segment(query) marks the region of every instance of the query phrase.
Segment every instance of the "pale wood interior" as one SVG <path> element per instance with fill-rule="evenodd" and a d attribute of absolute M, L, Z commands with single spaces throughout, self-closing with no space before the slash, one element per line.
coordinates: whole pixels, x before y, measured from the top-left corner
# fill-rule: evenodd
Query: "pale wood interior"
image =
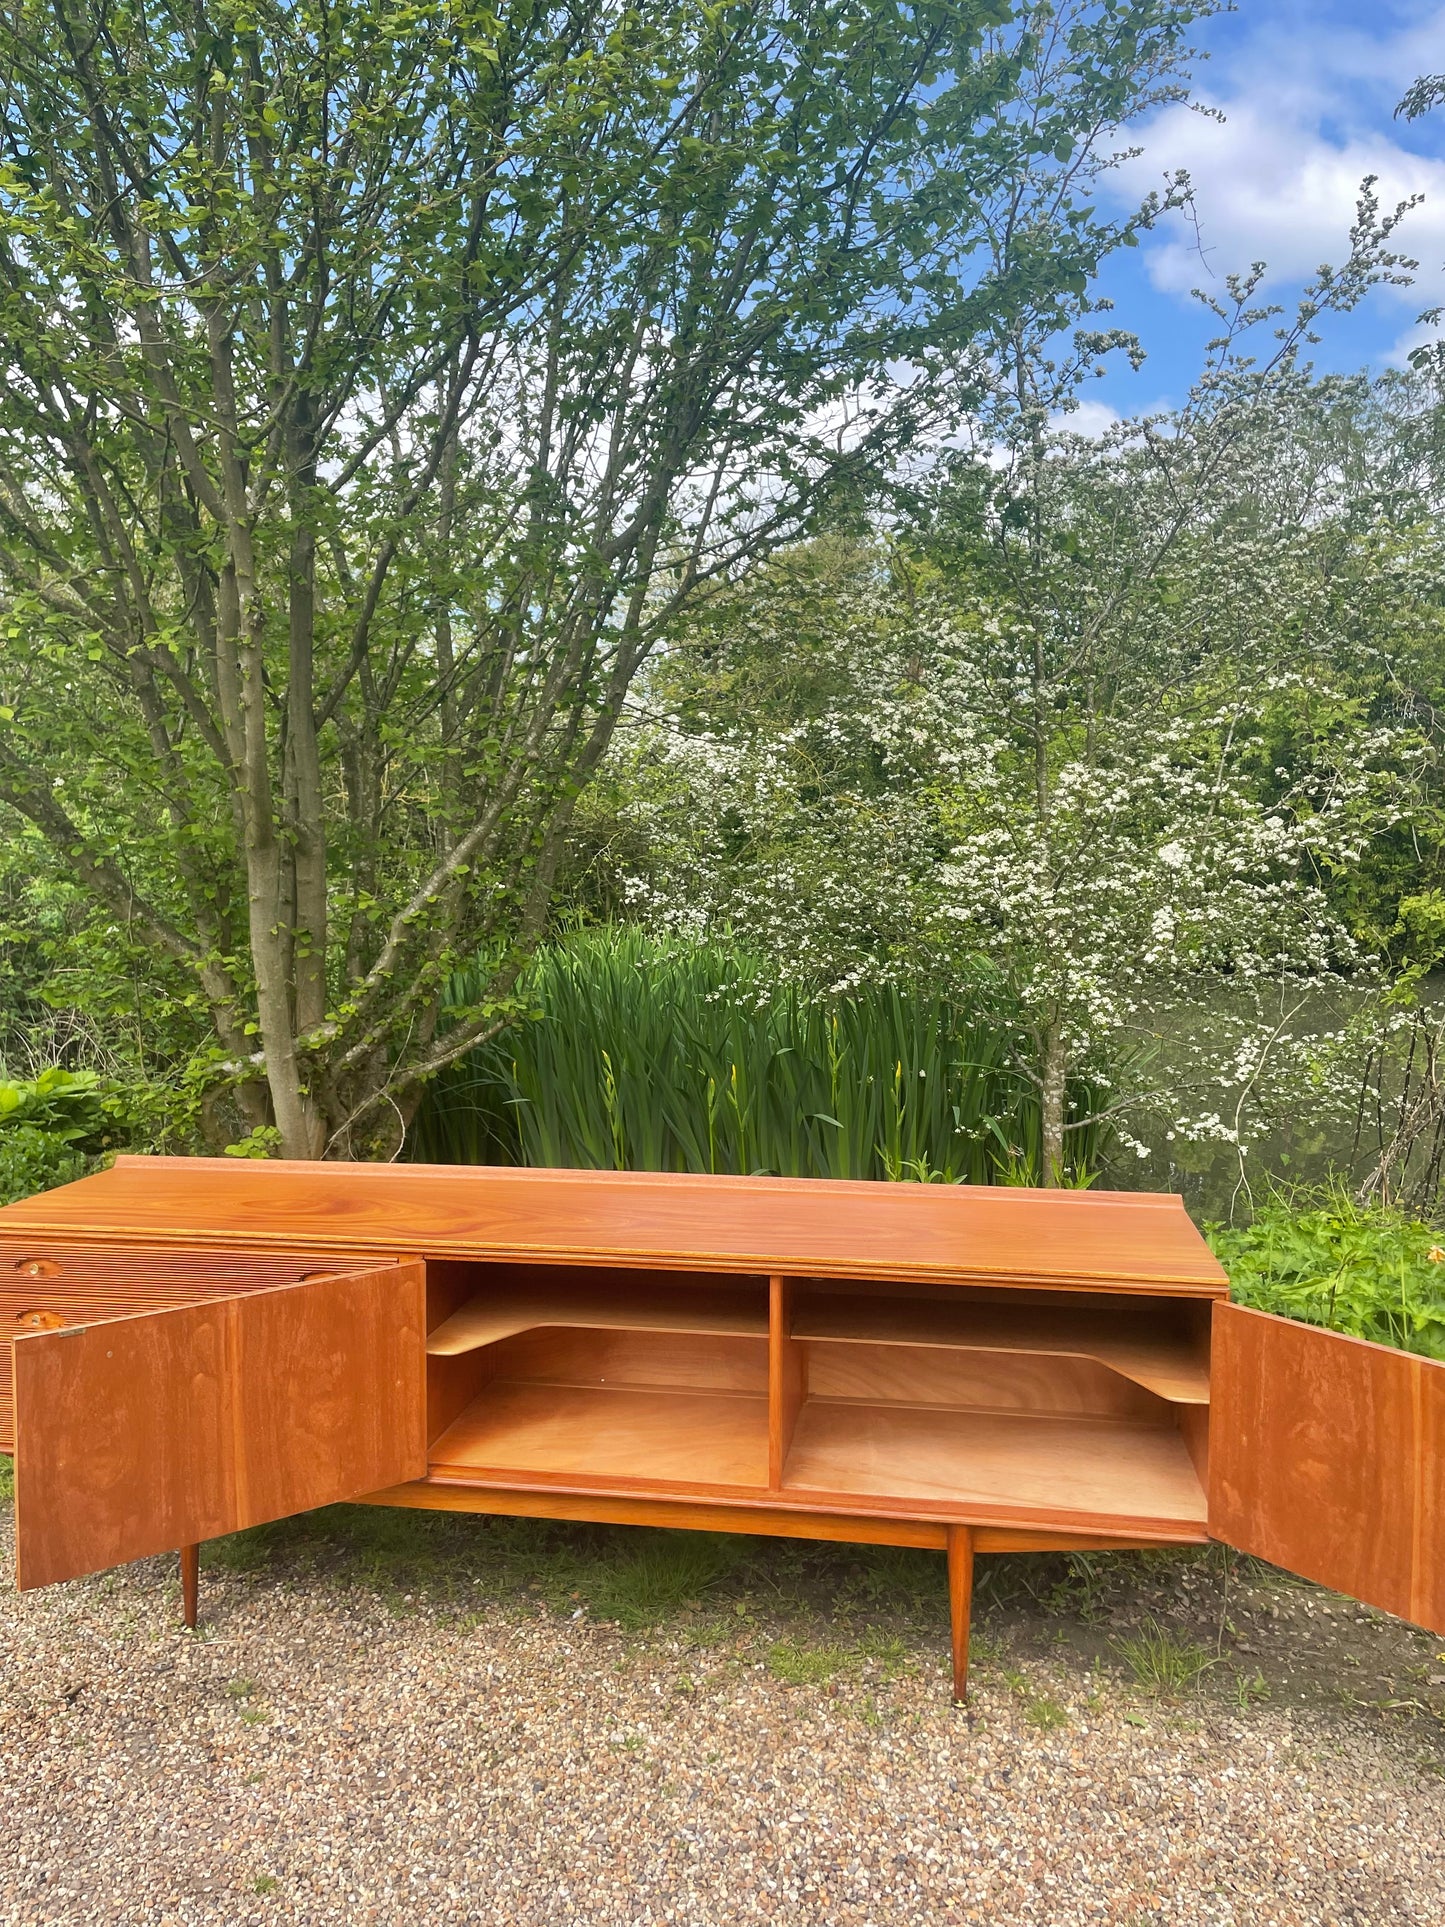
<path fill-rule="evenodd" d="M 1201 1329 L 1192 1306 L 1161 1300 L 1071 1302 L 1062 1294 L 1013 1291 L 994 1294 L 960 1289 L 948 1294 L 865 1293 L 842 1284 L 809 1284 L 799 1294 L 791 1323 L 793 1337 L 843 1343 L 889 1344 L 1012 1353 L 1025 1352 L 1091 1358 L 1173 1403 L 1207 1405 L 1209 1394 L 1207 1329 Z"/>
<path fill-rule="evenodd" d="M 899 1513 L 980 1507 L 1199 1531 L 1206 1514 L 1197 1440 L 1208 1412 L 1207 1354 L 1194 1308 L 1160 1299 L 1116 1308 L 1105 1295 L 852 1287 L 817 1281 L 675 1277 L 508 1267 L 495 1281 L 474 1276 L 485 1268 L 456 1264 L 432 1302 L 430 1460 L 436 1474 L 584 1489 L 706 1489 L 895 1506 Z"/>
<path fill-rule="evenodd" d="M 807 1341 L 796 1346 L 802 1356 L 806 1399 L 992 1412 L 1021 1416 L 1111 1419 L 1164 1426 L 1174 1425 L 1172 1404 L 1092 1359 L 1021 1352 L 950 1351 L 897 1344 L 841 1344 Z"/>
<path fill-rule="evenodd" d="M 1197 1528 L 1205 1523 L 1205 1496 L 1178 1430 L 1120 1421 L 810 1399 L 799 1412 L 783 1490 L 800 1498 L 846 1495 L 936 1508 L 1009 1507 L 1028 1512 Z"/>
<path fill-rule="evenodd" d="M 681 1489 L 766 1488 L 768 1467 L 767 1399 L 765 1395 L 628 1386 L 602 1387 L 540 1382 L 494 1381 L 432 1447 L 432 1471 L 472 1470 L 478 1473 L 586 1484 L 614 1482 Z"/>
<path fill-rule="evenodd" d="M 552 1267 L 455 1266 L 451 1269 L 474 1273 L 469 1295 L 429 1332 L 427 1350 L 432 1357 L 461 1354 L 529 1330 L 558 1326 L 766 1337 L 768 1326 L 768 1287 L 766 1278 L 749 1279 L 707 1274 Z"/>
<path fill-rule="evenodd" d="M 1179 1301 L 1139 1299 L 1124 1305 L 1104 1294 L 949 1288 L 863 1287 L 852 1281 L 789 1280 L 789 1336 L 842 1344 L 895 1345 L 1089 1358 L 1175 1404 L 1208 1404 L 1208 1340 L 1195 1306 Z M 446 1305 L 430 1329 L 426 1348 L 432 1357 L 460 1355 L 530 1330 L 559 1327 L 763 1336 L 768 1332 L 768 1281 L 704 1274 L 511 1265 L 486 1266 L 451 1263 Z"/>

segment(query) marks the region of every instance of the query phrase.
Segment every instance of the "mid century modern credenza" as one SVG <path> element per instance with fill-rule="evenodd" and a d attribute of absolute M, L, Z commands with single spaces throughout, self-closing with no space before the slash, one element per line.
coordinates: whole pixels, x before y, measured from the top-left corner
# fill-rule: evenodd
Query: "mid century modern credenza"
<path fill-rule="evenodd" d="M 1226 1278 L 1175 1196 L 625 1173 L 123 1157 L 108 1171 L 0 1211 L 0 1445 L 15 1452 L 17 1582 L 37 1587 L 166 1550 L 180 1551 L 186 1619 L 195 1624 L 197 1547 L 203 1540 L 337 1500 L 929 1547 L 947 1554 L 956 1694 L 963 1697 L 975 1553 L 1226 1542 L 1445 1634 L 1445 1366 L 1230 1305 Z"/>

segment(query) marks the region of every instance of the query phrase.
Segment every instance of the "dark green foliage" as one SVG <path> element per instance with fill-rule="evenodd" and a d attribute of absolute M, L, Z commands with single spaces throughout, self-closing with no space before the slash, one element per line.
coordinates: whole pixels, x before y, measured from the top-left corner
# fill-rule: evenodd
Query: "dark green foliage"
<path fill-rule="evenodd" d="M 97 1074 L 90 1070 L 72 1071 L 56 1065 L 29 1079 L 0 1078 L 0 1130 L 34 1129 L 68 1147 L 96 1151 L 110 1147 L 119 1129 L 118 1100 L 105 1090 Z"/>
<path fill-rule="evenodd" d="M 73 1072 L 54 1065 L 33 1078 L 20 1080 L 0 1077 L 0 1203 L 8 1203 L 86 1175 L 99 1156 L 123 1139 L 122 1100 L 92 1071 Z"/>
<path fill-rule="evenodd" d="M 12 1203 L 87 1175 L 96 1162 L 54 1136 L 32 1125 L 0 1131 L 0 1205 Z"/>
<path fill-rule="evenodd" d="M 411 1134 L 411 1154 L 423 1160 L 958 1182 L 1028 1182 L 1038 1169 L 1038 1091 L 1019 1058 L 1025 1044 L 1002 984 L 981 974 L 964 998 L 901 984 L 866 984 L 846 996 L 825 997 L 771 975 L 757 960 L 724 945 L 652 940 L 633 929 L 580 934 L 541 952 L 524 987 L 537 1012 L 436 1080 Z M 1086 1182 L 1101 1148 L 1098 1130 L 1070 1132 L 1075 1179 Z M 1086 1113 L 1093 1094 L 1083 1085 L 1072 1094 L 1076 1109 Z M 463 981 L 453 993 L 465 1005 L 471 988 Z"/>
<path fill-rule="evenodd" d="M 1308 1200 L 1277 1194 L 1260 1206 L 1248 1228 L 1209 1227 L 1209 1241 L 1229 1275 L 1234 1299 L 1242 1304 L 1431 1357 L 1445 1360 L 1445 1235 L 1384 1207 L 1359 1205 L 1341 1187 Z"/>

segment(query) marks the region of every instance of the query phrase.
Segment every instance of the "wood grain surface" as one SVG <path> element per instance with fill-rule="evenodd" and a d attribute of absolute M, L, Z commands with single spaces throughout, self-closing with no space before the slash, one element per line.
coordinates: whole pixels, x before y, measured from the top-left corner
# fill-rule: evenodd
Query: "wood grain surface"
<path fill-rule="evenodd" d="M 952 1675 L 953 1701 L 961 1704 L 966 1701 L 968 1675 L 975 1544 L 972 1529 L 964 1524 L 948 1528 L 947 1547 L 947 1578 L 950 1607 Z"/>
<path fill-rule="evenodd" d="M 642 1480 L 657 1486 L 766 1487 L 768 1472 L 768 1409 L 766 1396 L 732 1393 L 600 1388 L 500 1382 L 490 1385 L 431 1448 L 432 1471 L 471 1468 L 497 1476 L 513 1473 L 581 1483 Z"/>
<path fill-rule="evenodd" d="M 85 1326 L 27 1333 L 15 1340 L 17 1573 L 22 1589 L 52 1583 L 422 1476 L 426 1470 L 423 1267 L 413 1263 L 321 1278 Z"/>
<path fill-rule="evenodd" d="M 1033 1352 L 1092 1359 L 1173 1403 L 1207 1405 L 1209 1400 L 1208 1350 L 1168 1305 L 1137 1300 L 1120 1309 L 1057 1310 L 1025 1300 L 1011 1304 L 923 1301 L 812 1293 L 799 1302 L 791 1328 L 797 1337 L 843 1343 L 892 1344 L 1006 1353 Z"/>
<path fill-rule="evenodd" d="M 429 1334 L 426 1348 L 430 1356 L 453 1356 L 536 1328 L 566 1326 L 589 1329 L 621 1329 L 766 1337 L 768 1330 L 767 1283 L 725 1279 L 694 1282 L 694 1274 L 591 1272 L 538 1266 L 533 1280 L 506 1266 L 507 1277 L 491 1280 L 479 1265 L 478 1292 Z"/>
<path fill-rule="evenodd" d="M 799 1348 L 807 1358 L 807 1392 L 820 1399 L 846 1399 L 872 1404 L 901 1404 L 1047 1416 L 1130 1420 L 1163 1427 L 1174 1424 L 1174 1407 L 1090 1358 L 1029 1353 L 955 1351 L 897 1345 L 831 1344 L 804 1342 Z"/>
<path fill-rule="evenodd" d="M 274 1247 L 278 1245 L 593 1264 L 911 1280 L 1028 1282 L 1222 1296 L 1226 1277 L 1174 1195 L 765 1178 L 403 1165 L 303 1164 L 269 1161 L 121 1157 L 112 1169 L 0 1210 L 0 1234 Z"/>
<path fill-rule="evenodd" d="M 743 1338 L 681 1333 L 577 1330 L 563 1327 L 523 1333 L 479 1354 L 492 1365 L 488 1381 L 519 1381 L 557 1385 L 666 1390 L 741 1392 L 766 1398 L 768 1390 L 768 1344 L 766 1338 Z M 443 1361 L 428 1361 L 431 1371 Z"/>
<path fill-rule="evenodd" d="M 1065 1524 L 1072 1513 L 1116 1529 L 1203 1526 L 1206 1499 L 1177 1430 L 1105 1421 L 1013 1416 L 900 1405 L 874 1405 L 810 1398 L 800 1413 L 787 1466 L 785 1491 L 805 1502 L 811 1492 L 892 1499 L 902 1509 L 925 1501 L 961 1510 L 994 1504 L 1031 1510 L 1042 1523 Z"/>
<path fill-rule="evenodd" d="M 781 1489 L 797 1417 L 807 1393 L 807 1363 L 805 1351 L 792 1336 L 794 1284 L 789 1278 L 774 1275 L 769 1282 L 768 1414 L 769 1418 L 768 1459 L 768 1483 L 774 1491 Z"/>
<path fill-rule="evenodd" d="M 11 1339 L 33 1329 L 62 1329 L 294 1282 L 313 1269 L 352 1271 L 366 1269 L 366 1260 L 311 1252 L 263 1255 L 170 1247 L 36 1246 L 26 1239 L 0 1239 L 0 1451 L 14 1451 Z"/>
<path fill-rule="evenodd" d="M 1209 1449 L 1209 1531 L 1228 1544 L 1445 1635 L 1445 1364 L 1228 1304 L 1214 1308 L 1213 1379 Z"/>
<path fill-rule="evenodd" d="M 367 1495 L 360 1503 L 473 1514 L 530 1517 L 650 1527 L 660 1527 L 942 1550 L 946 1541 L 947 1525 L 881 1518 L 850 1518 L 839 1514 L 778 1507 L 757 1509 L 732 1501 L 703 1501 L 635 1495 L 585 1496 L 556 1492 L 499 1490 L 438 1475 Z M 1093 1541 L 1069 1541 L 1069 1549 L 1085 1549 Z"/>
<path fill-rule="evenodd" d="M 488 1515 L 532 1517 L 912 1547 L 944 1550 L 949 1529 L 948 1523 L 756 1503 L 741 1496 L 705 1501 L 636 1494 L 577 1494 L 546 1490 L 497 1488 L 458 1477 L 437 1474 L 364 1496 L 358 1503 Z M 1161 1543 L 1204 1544 L 1202 1529 L 1179 1534 L 1177 1540 L 1112 1535 L 1096 1530 L 1055 1531 L 982 1524 L 971 1528 L 976 1553 L 1157 1549 Z"/>

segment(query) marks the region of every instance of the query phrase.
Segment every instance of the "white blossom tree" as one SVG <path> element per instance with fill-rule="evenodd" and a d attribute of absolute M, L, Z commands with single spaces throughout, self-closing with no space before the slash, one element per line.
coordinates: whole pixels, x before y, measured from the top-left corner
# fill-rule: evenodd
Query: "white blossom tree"
<path fill-rule="evenodd" d="M 801 551 L 744 588 L 670 654 L 623 737 L 625 816 L 647 853 L 631 875 L 634 905 L 660 923 L 740 930 L 797 970 L 839 988 L 866 972 L 906 970 L 960 980 L 984 961 L 1008 974 L 1026 1017 L 1045 1127 L 1038 1181 L 1053 1184 L 1071 1171 L 1069 1081 L 1107 1082 L 1119 1137 L 1143 1154 L 1149 1138 L 1223 1139 L 1243 1153 L 1254 1127 L 1287 1100 L 1346 1107 L 1345 1081 L 1321 1086 L 1320 994 L 1374 984 L 1371 946 L 1349 909 L 1349 880 L 1379 835 L 1408 816 L 1425 741 L 1414 719 L 1380 701 L 1385 657 L 1421 600 L 1420 553 L 1402 568 L 1400 533 L 1323 427 L 1342 395 L 1284 361 L 1219 383 L 1215 410 L 1128 426 L 1093 441 L 1055 427 L 1028 490 L 1032 575 L 1015 574 L 999 473 L 965 465 L 940 491 L 923 541 Z"/>

